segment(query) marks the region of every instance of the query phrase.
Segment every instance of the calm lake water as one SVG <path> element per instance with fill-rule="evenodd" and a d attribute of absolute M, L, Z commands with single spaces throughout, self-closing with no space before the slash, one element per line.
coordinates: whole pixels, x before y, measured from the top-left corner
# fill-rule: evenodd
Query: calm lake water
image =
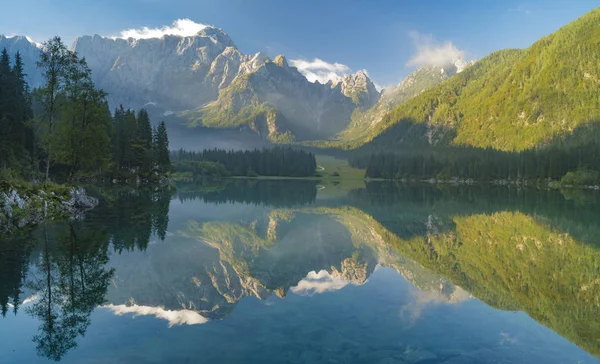
<path fill-rule="evenodd" d="M 102 205 L 86 215 L 85 221 L 48 223 L 0 240 L 1 363 L 45 363 L 52 360 L 67 363 L 596 363 L 600 355 L 600 199 L 597 193 L 521 190 L 507 188 L 406 186 L 370 182 L 365 188 L 350 190 L 309 181 L 231 181 L 225 184 L 179 186 L 178 192 L 126 189 L 102 191 Z"/>

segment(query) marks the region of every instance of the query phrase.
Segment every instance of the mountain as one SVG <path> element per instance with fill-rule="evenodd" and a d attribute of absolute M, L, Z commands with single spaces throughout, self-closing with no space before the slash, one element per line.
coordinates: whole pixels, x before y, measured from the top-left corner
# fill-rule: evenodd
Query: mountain
<path fill-rule="evenodd" d="M 367 109 L 379 100 L 380 94 L 365 72 L 361 71 L 326 84 L 311 83 L 281 55 L 272 60 L 263 52 L 247 55 L 239 51 L 229 36 L 221 29 L 206 27 L 193 36 L 165 35 L 159 38 L 139 39 L 108 38 L 97 35 L 78 37 L 71 49 L 85 58 L 92 71 L 92 77 L 97 86 L 107 92 L 110 108 L 120 105 L 132 109 L 146 108 L 154 119 L 168 117 L 188 126 L 221 129 L 230 129 L 258 135 L 264 140 L 275 142 L 290 142 L 294 140 L 328 139 L 346 128 L 355 109 Z M 39 86 L 42 81 L 40 73 L 34 66 L 39 56 L 39 47 L 25 37 L 0 37 L 0 47 L 6 47 L 12 56 L 18 49 L 23 54 L 31 86 Z"/>
<path fill-rule="evenodd" d="M 369 148 L 428 147 L 435 145 L 458 145 L 491 148 L 506 151 L 519 151 L 550 143 L 568 136 L 579 127 L 600 120 L 600 65 L 597 61 L 600 57 L 600 9 L 596 9 L 523 50 L 503 50 L 491 54 L 455 76 L 395 108 L 368 131 L 353 138 L 339 141 L 336 145 L 347 148 L 356 148 L 367 144 Z"/>
<path fill-rule="evenodd" d="M 192 125 L 201 125 L 207 127 L 230 128 L 248 127 L 257 133 L 272 141 L 281 142 L 289 142 L 294 140 L 319 139 L 327 138 L 336 134 L 346 126 L 356 105 L 354 99 L 344 94 L 344 90 L 355 95 L 369 95 L 366 99 L 377 97 L 367 92 L 377 92 L 374 88 L 370 89 L 372 82 L 363 74 L 364 91 L 360 89 L 361 85 L 355 82 L 355 91 L 351 91 L 350 81 L 344 84 L 344 80 L 334 85 L 330 84 L 311 83 L 294 67 L 289 66 L 284 56 L 280 55 L 272 61 L 267 61 L 252 71 L 236 78 L 232 84 L 221 91 L 217 100 L 203 107 L 186 114 Z M 355 78 L 362 78 L 357 74 Z"/>
<path fill-rule="evenodd" d="M 0 50 L 5 49 L 12 58 L 18 52 L 20 53 L 24 62 L 24 71 L 26 75 L 26 80 L 31 88 L 37 87 L 41 85 L 43 81 L 41 74 L 37 68 L 36 63 L 39 58 L 40 49 L 40 45 L 29 38 L 24 36 L 18 36 L 8 37 L 0 34 Z"/>
<path fill-rule="evenodd" d="M 96 36 L 85 36 L 77 38 L 72 49 L 85 58 L 93 72 L 95 84 L 109 93 L 109 103 L 114 107 L 122 103 L 125 107 L 137 108 L 152 106 L 167 114 L 199 107 L 216 99 L 220 90 L 229 86 L 236 77 L 250 71 L 264 63 L 269 58 L 263 53 L 245 55 L 240 52 L 226 33 L 219 29 L 208 27 L 193 36 L 178 36 L 166 35 L 160 38 L 138 39 L 124 39 Z"/>
<path fill-rule="evenodd" d="M 474 64 L 474 61 L 467 62 L 463 60 L 458 59 L 450 63 L 442 66 L 434 65 L 425 66 L 418 69 L 412 73 L 393 89 L 383 91 L 379 100 L 368 108 L 355 110 L 352 115 L 351 124 L 333 139 L 337 142 L 344 141 L 350 141 L 367 135 L 369 131 L 382 121 L 383 117 L 395 107 L 408 100 L 416 96 L 456 74 L 461 72 L 468 67 Z"/>
<path fill-rule="evenodd" d="M 365 71 L 360 70 L 354 74 L 347 74 L 335 81 L 329 83 L 333 89 L 340 86 L 342 94 L 352 99 L 354 104 L 361 109 L 369 108 L 379 101 L 381 95 L 379 91 L 377 91 L 375 84 L 371 81 Z"/>

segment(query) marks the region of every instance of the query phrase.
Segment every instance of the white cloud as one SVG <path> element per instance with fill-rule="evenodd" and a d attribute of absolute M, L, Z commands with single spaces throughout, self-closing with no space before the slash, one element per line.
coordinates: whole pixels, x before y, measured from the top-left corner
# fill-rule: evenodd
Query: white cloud
<path fill-rule="evenodd" d="M 129 38 L 140 39 L 159 38 L 165 35 L 192 36 L 196 34 L 203 29 L 209 26 L 204 24 L 197 23 L 187 18 L 185 19 L 178 19 L 173 22 L 171 26 L 164 26 L 160 28 L 152 28 L 144 27 L 137 29 L 128 29 L 121 31 L 119 36 L 113 37 L 127 39 Z"/>
<path fill-rule="evenodd" d="M 416 54 L 408 61 L 406 65 L 412 67 L 420 67 L 429 65 L 444 66 L 452 63 L 457 60 L 464 60 L 465 52 L 457 48 L 452 42 L 448 41 L 440 44 L 434 41 L 433 37 L 430 35 L 423 35 L 417 32 L 411 32 L 410 35 L 413 40 L 416 50 Z"/>
<path fill-rule="evenodd" d="M 134 314 L 134 316 L 154 316 L 159 319 L 166 320 L 169 322 L 169 327 L 177 325 L 194 325 L 207 323 L 208 319 L 202 316 L 196 312 L 191 310 L 178 310 L 174 311 L 168 310 L 158 307 L 144 306 L 134 305 L 130 306 L 122 305 L 114 305 L 110 304 L 103 307 L 107 308 L 117 315 L 122 315 L 130 313 Z"/>
<path fill-rule="evenodd" d="M 33 295 L 23 300 L 23 301 L 21 304 L 22 306 L 34 302 L 38 299 L 38 296 L 35 294 L 33 294 Z M 9 303 L 8 302 L 8 307 L 9 307 L 13 308 L 14 306 L 13 304 Z"/>
<path fill-rule="evenodd" d="M 298 71 L 304 75 L 310 82 L 314 82 L 318 80 L 321 83 L 325 83 L 329 81 L 335 81 L 342 77 L 343 75 L 351 72 L 351 69 L 346 65 L 338 63 L 329 63 L 320 59 L 316 58 L 310 61 L 300 59 L 290 60 L 290 64 L 298 69 Z"/>
<path fill-rule="evenodd" d="M 310 296 L 327 292 L 340 290 L 349 284 L 357 284 L 353 282 L 342 278 L 338 276 L 333 276 L 325 270 L 322 270 L 318 273 L 312 271 L 294 287 L 289 288 L 295 294 L 306 296 Z"/>
<path fill-rule="evenodd" d="M 521 13 L 526 15 L 530 15 L 532 13 L 530 9 L 529 9 L 523 5 L 519 5 L 511 9 L 510 7 L 508 10 L 510 12 L 514 12 Z"/>

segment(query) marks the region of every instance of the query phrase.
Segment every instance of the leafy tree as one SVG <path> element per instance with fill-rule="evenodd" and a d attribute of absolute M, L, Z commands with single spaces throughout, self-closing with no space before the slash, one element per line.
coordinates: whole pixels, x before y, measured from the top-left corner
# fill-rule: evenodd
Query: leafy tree
<path fill-rule="evenodd" d="M 81 168 L 88 170 L 97 170 L 105 166 L 109 157 L 109 151 L 110 141 L 108 132 L 111 122 L 111 116 L 105 98 L 106 94 L 102 91 L 96 89 L 91 78 L 91 72 L 84 59 L 80 59 L 72 52 L 69 66 L 65 74 L 65 99 L 61 107 L 61 116 L 56 126 L 56 133 L 53 160 L 68 165 L 70 169 L 68 180 L 71 184 L 76 173 Z"/>
<path fill-rule="evenodd" d="M 65 77 L 72 61 L 72 56 L 62 41 L 60 37 L 56 36 L 48 41 L 43 43 L 40 54 L 40 58 L 37 64 L 40 69 L 45 80 L 45 84 L 41 87 L 39 95 L 41 102 L 44 108 L 43 123 L 46 127 L 46 134 L 44 144 L 44 148 L 46 153 L 45 182 L 49 181 L 50 166 L 52 154 L 52 140 L 54 129 L 54 123 L 59 107 L 59 96 L 65 85 Z"/>

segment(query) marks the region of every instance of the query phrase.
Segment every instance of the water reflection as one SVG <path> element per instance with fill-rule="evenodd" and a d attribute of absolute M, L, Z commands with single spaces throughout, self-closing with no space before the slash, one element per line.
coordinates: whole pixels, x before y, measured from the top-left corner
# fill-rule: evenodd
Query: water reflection
<path fill-rule="evenodd" d="M 96 324 L 107 330 L 105 312 L 109 312 L 122 330 L 135 330 L 123 322 L 135 316 L 145 329 L 155 319 L 172 329 L 159 340 L 167 340 L 172 351 L 153 352 L 159 360 L 198 360 L 202 344 L 189 342 L 189 337 L 211 337 L 212 360 L 232 362 L 265 359 L 258 356 L 269 344 L 273 360 L 289 355 L 289 362 L 326 362 L 330 359 L 351 362 L 386 360 L 390 362 L 541 361 L 551 362 L 572 361 L 593 362 L 594 358 L 551 336 L 546 326 L 593 355 L 600 355 L 600 279 L 600 253 L 595 236 L 599 214 L 596 198 L 564 196 L 559 193 L 508 189 L 408 187 L 389 184 L 369 184 L 366 189 L 352 190 L 343 198 L 320 198 L 315 181 L 229 181 L 225 184 L 179 186 L 178 191 L 128 189 L 102 192 L 102 207 L 92 211 L 83 221 L 50 222 L 0 242 L 0 301 L 3 317 L 11 312 L 33 318 L 38 328 L 32 336 L 38 356 L 57 361 L 100 357 L 120 360 L 127 356 L 116 342 L 124 333 L 117 332 L 112 340 L 97 336 L 82 338 Z M 153 351 L 154 334 L 148 328 L 136 334 L 148 340 L 134 343 L 125 351 Z M 504 311 L 523 311 L 540 324 L 534 324 L 523 316 L 515 317 Z M 130 362 L 146 362 L 139 353 L 128 358 Z M 292 345 L 289 340 L 300 333 L 308 336 Z M 95 345 L 75 349 L 87 340 Z M 104 344 L 106 357 L 96 351 Z M 453 332 L 454 340 L 440 333 Z M 485 320 L 486 328 L 476 326 Z"/>
<path fill-rule="evenodd" d="M 35 292 L 35 300 L 25 311 L 39 321 L 38 333 L 33 337 L 39 355 L 58 361 L 71 349 L 77 346 L 76 338 L 85 334 L 90 323 L 90 314 L 96 307 L 104 302 L 108 284 L 114 272 L 104 266 L 108 261 L 108 237 L 102 234 L 98 234 L 87 226 L 68 223 L 67 226 L 55 226 L 56 233 L 49 232 L 48 226 L 43 226 L 41 231 L 43 244 L 34 264 L 34 272 L 27 276 L 25 287 Z"/>

